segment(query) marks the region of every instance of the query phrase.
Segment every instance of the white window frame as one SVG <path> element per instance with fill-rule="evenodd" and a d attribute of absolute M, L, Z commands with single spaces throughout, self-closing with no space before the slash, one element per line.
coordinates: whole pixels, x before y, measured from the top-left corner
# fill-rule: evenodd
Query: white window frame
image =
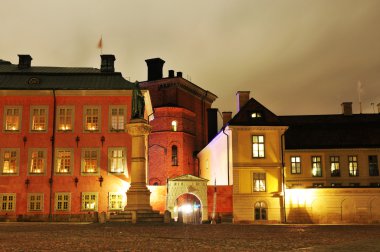
<path fill-rule="evenodd" d="M 263 135 L 252 135 L 251 140 L 252 138 L 252 157 L 255 158 L 265 158 L 265 136 Z"/>
<path fill-rule="evenodd" d="M 350 155 L 349 154 L 348 159 L 349 177 L 358 177 L 359 175 L 359 171 L 358 156 L 356 155 Z"/>
<path fill-rule="evenodd" d="M 27 204 L 28 212 L 42 212 L 44 208 L 44 194 L 42 193 L 28 193 L 27 196 Z"/>
<path fill-rule="evenodd" d="M 100 150 L 97 148 L 83 148 L 81 151 L 81 175 L 99 175 L 100 173 Z M 93 172 L 89 172 L 85 171 L 86 167 L 86 152 L 90 152 L 90 159 L 92 160 L 91 154 L 96 153 L 96 164 L 95 171 Z"/>
<path fill-rule="evenodd" d="M 99 106 L 95 106 L 87 105 L 83 107 L 83 126 L 84 132 L 100 132 L 101 130 L 101 107 Z M 97 109 L 97 118 L 96 127 L 88 127 L 88 125 L 90 125 L 95 124 L 94 119 L 95 117 L 94 110 Z M 87 110 L 91 110 L 91 114 L 87 115 Z"/>
<path fill-rule="evenodd" d="M 267 186 L 266 179 L 266 173 L 264 172 L 253 172 L 252 175 L 252 183 L 253 187 L 252 188 L 253 192 L 266 192 L 266 184 Z"/>
<path fill-rule="evenodd" d="M 0 193 L 0 211 L 3 212 L 14 212 L 16 209 L 16 193 Z"/>
<path fill-rule="evenodd" d="M 82 192 L 81 199 L 81 210 L 84 211 L 97 211 L 98 209 L 98 192 Z"/>
<path fill-rule="evenodd" d="M 31 106 L 30 109 L 30 132 L 37 132 L 35 133 L 42 132 L 47 132 L 48 128 L 48 117 L 49 107 L 47 106 Z M 43 127 L 39 128 L 40 127 L 35 125 L 34 114 L 33 115 L 34 110 L 38 110 L 38 118 L 37 123 L 41 123 L 41 118 L 44 118 L 44 123 Z M 40 114 L 42 109 L 44 110 L 44 114 Z"/>
<path fill-rule="evenodd" d="M 0 165 L 0 175 L 3 176 L 16 176 L 19 174 L 20 164 L 20 150 L 17 148 L 4 148 L 1 150 Z M 17 169 L 13 172 L 4 172 L 5 165 L 4 164 L 6 160 L 5 157 L 5 153 L 8 152 L 12 152 L 16 153 L 16 157 L 15 158 L 11 158 L 11 157 L 8 159 L 14 159 L 15 163 L 15 169 Z"/>
<path fill-rule="evenodd" d="M 291 163 L 290 170 L 291 174 L 301 174 L 302 172 L 301 157 L 299 156 L 291 156 L 290 159 Z"/>
<path fill-rule="evenodd" d="M 72 175 L 73 171 L 74 163 L 74 152 L 72 148 L 57 148 L 55 151 L 55 156 L 54 173 L 56 175 Z M 58 164 L 59 160 L 59 155 L 58 155 L 60 151 L 70 152 L 70 170 L 66 172 L 62 172 L 58 170 L 60 165 Z"/>
<path fill-rule="evenodd" d="M 28 152 L 28 174 L 31 175 L 44 175 L 46 174 L 47 160 L 47 152 L 46 148 L 30 148 Z M 34 162 L 33 155 L 34 152 L 37 152 L 38 154 L 42 153 L 43 155 L 42 157 L 43 163 L 41 168 L 40 166 L 41 172 L 33 172 L 32 169 L 32 162 Z M 40 157 L 37 157 L 37 161 L 40 160 Z M 37 163 L 38 165 L 38 162 Z"/>
<path fill-rule="evenodd" d="M 126 154 L 127 156 L 127 152 L 126 148 L 122 147 L 112 147 L 108 148 L 108 172 L 114 174 L 122 174 L 127 172 L 127 159 Z M 121 159 L 121 163 L 122 167 L 121 171 L 114 171 L 112 167 L 115 161 L 114 159 L 119 160 L 117 159 Z M 122 151 L 122 157 L 113 157 L 112 154 L 115 151 Z M 118 163 L 117 160 L 116 162 Z"/>
<path fill-rule="evenodd" d="M 56 192 L 55 195 L 55 211 L 63 212 L 66 211 L 70 211 L 71 209 L 71 193 L 67 192 Z M 65 204 L 66 202 L 66 206 L 65 208 Z"/>
<path fill-rule="evenodd" d="M 5 106 L 4 108 L 3 131 L 7 133 L 17 133 L 21 131 L 22 125 L 22 106 Z M 7 114 L 8 110 L 12 110 L 12 115 L 9 116 L 17 118 L 18 127 L 16 129 L 16 126 L 11 126 L 13 127 L 8 128 L 8 122 L 7 118 L 8 116 Z M 18 116 L 16 117 L 13 113 L 15 112 L 13 111 L 18 111 Z"/>
<path fill-rule="evenodd" d="M 109 210 L 123 210 L 125 205 L 125 193 L 113 192 L 109 192 L 109 201 L 108 206 Z"/>
<path fill-rule="evenodd" d="M 109 131 L 112 132 L 123 132 L 125 131 L 125 127 L 127 116 L 127 107 L 125 106 L 119 105 L 121 106 L 113 105 L 111 106 L 109 106 Z M 112 114 L 114 110 L 118 111 L 116 115 Z M 121 115 L 119 114 L 121 110 L 124 113 Z M 121 121 L 122 119 L 122 123 Z"/>
<path fill-rule="evenodd" d="M 57 131 L 62 132 L 70 132 L 74 131 L 75 108 L 74 106 L 73 106 L 57 106 L 56 117 L 56 125 Z M 63 110 L 63 116 L 61 113 Z"/>

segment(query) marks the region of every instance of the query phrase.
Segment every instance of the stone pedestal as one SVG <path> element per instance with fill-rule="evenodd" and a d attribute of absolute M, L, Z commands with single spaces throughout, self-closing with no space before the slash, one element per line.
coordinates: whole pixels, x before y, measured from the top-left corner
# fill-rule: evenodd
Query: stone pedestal
<path fill-rule="evenodd" d="M 127 204 L 124 211 L 152 211 L 152 208 L 150 204 L 150 192 L 146 185 L 146 179 L 147 141 L 147 137 L 151 131 L 151 127 L 146 120 L 142 119 L 132 119 L 126 127 L 128 132 L 132 137 L 131 174 L 131 184 L 129 189 L 126 194 L 127 194 Z"/>

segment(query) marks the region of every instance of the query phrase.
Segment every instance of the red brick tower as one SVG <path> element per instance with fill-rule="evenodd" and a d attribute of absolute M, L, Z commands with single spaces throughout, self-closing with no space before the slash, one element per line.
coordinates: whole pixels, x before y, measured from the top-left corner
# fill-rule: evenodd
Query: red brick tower
<path fill-rule="evenodd" d="M 159 58 L 145 60 L 148 67 L 148 80 L 140 84 L 142 88 L 149 90 L 154 111 L 154 118 L 151 122 L 152 127 L 152 131 L 149 137 L 149 161 L 148 182 L 152 185 L 165 185 L 167 179 L 179 176 L 185 174 L 199 175 L 198 164 L 195 153 L 201 150 L 208 142 L 210 133 L 207 129 L 212 128 L 211 132 L 217 133 L 216 122 L 212 122 L 208 123 L 208 113 L 216 113 L 216 110 L 210 109 L 212 104 L 217 97 L 215 94 L 203 89 L 182 77 L 182 72 L 177 72 L 176 77 L 173 70 L 169 70 L 169 76 L 163 79 L 162 69 L 165 62 Z"/>

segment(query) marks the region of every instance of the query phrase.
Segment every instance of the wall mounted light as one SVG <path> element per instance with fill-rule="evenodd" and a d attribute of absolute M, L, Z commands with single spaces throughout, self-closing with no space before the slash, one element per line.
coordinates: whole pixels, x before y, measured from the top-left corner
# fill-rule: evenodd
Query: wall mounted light
<path fill-rule="evenodd" d="M 102 176 L 101 175 L 98 179 L 100 186 L 101 188 L 102 186 L 102 184 L 104 180 Z"/>
<path fill-rule="evenodd" d="M 105 141 L 105 137 L 103 136 L 101 136 L 100 140 L 102 144 L 102 148 L 103 146 Z"/>
<path fill-rule="evenodd" d="M 75 139 L 77 147 L 78 147 L 79 141 L 80 141 L 80 137 L 78 135 Z"/>
<path fill-rule="evenodd" d="M 79 181 L 78 177 L 75 177 L 74 179 L 75 187 L 77 187 Z"/>
<path fill-rule="evenodd" d="M 28 188 L 29 184 L 30 184 L 30 180 L 27 178 L 25 181 L 26 188 Z"/>

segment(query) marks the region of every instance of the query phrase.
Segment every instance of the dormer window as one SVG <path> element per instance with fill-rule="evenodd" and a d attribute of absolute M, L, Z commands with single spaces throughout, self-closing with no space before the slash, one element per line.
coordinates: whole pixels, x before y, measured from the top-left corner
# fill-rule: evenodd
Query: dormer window
<path fill-rule="evenodd" d="M 172 131 L 177 131 L 177 120 L 176 122 L 175 120 L 171 122 Z"/>
<path fill-rule="evenodd" d="M 259 112 L 255 112 L 251 113 L 251 118 L 254 118 L 252 119 L 257 118 L 261 118 L 262 116 L 263 115 Z"/>

